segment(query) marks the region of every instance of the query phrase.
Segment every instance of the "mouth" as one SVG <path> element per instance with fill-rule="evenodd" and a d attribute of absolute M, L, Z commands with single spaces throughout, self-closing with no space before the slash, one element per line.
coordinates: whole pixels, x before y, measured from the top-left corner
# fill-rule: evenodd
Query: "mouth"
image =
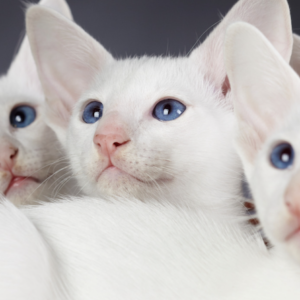
<path fill-rule="evenodd" d="M 102 175 L 104 175 L 108 176 L 112 179 L 115 179 L 120 176 L 124 176 L 124 175 L 134 179 L 140 182 L 144 183 L 143 181 L 136 177 L 126 172 L 111 164 L 110 164 L 99 174 L 96 180 L 98 182 Z"/>
<path fill-rule="evenodd" d="M 31 183 L 39 184 L 40 182 L 36 178 L 30 177 L 14 176 L 11 180 L 4 194 L 6 197 L 8 193 L 14 190 L 19 189 Z"/>

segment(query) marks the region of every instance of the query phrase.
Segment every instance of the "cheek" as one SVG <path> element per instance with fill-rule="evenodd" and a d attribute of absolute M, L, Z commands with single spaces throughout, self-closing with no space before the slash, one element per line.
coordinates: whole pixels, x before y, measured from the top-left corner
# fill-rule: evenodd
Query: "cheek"
<path fill-rule="evenodd" d="M 93 141 L 95 129 L 95 125 L 88 126 L 88 125 L 77 124 L 75 125 L 71 124 L 70 127 L 71 128 L 68 133 L 67 140 L 67 149 L 73 168 L 79 169 L 85 166 L 88 161 L 92 160 L 96 153 L 94 143 Z"/>
<path fill-rule="evenodd" d="M 268 163 L 262 161 L 258 161 L 253 176 L 252 183 L 254 199 L 260 220 L 268 235 L 275 240 L 281 240 L 288 226 L 289 218 L 284 198 L 286 187 L 289 181 L 289 174 L 284 171 L 282 172 L 274 169 L 268 165 Z"/>
<path fill-rule="evenodd" d="M 41 145 L 43 145 L 43 142 L 47 141 L 49 139 L 48 136 L 48 128 L 45 124 L 41 123 L 39 124 L 34 124 L 34 126 L 29 126 L 25 128 L 21 129 L 18 129 L 15 135 L 16 138 L 20 143 L 24 147 L 29 149 L 35 147 L 35 148 Z"/>

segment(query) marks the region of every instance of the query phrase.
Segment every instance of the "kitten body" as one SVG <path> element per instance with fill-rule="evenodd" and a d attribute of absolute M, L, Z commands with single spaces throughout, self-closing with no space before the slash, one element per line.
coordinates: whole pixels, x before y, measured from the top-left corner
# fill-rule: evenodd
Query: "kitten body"
<path fill-rule="evenodd" d="M 11 203 L 4 201 L 0 204 L 0 228 L 1 235 L 0 248 L 0 293 L 6 300 L 25 299 L 37 300 L 52 299 L 92 300 L 101 298 L 112 299 L 243 299 L 299 299 L 300 295 L 299 281 L 300 277 L 299 268 L 275 253 L 270 253 L 265 247 L 259 236 L 248 234 L 234 222 L 230 223 L 202 210 L 176 207 L 167 203 L 134 201 L 123 198 L 111 201 L 86 197 L 78 199 L 64 199 L 60 202 L 50 203 L 21 210 L 16 209 Z"/>
<path fill-rule="evenodd" d="M 256 25 L 265 33 L 286 60 L 290 59 L 292 44 L 291 26 L 288 6 L 286 1 L 255 1 L 243 0 L 238 2 L 201 46 L 193 51 L 189 57 L 145 57 L 116 60 L 103 47 L 80 28 L 59 15 L 44 8 L 33 7 L 29 11 L 27 19 L 27 30 L 48 104 L 47 112 L 48 122 L 67 149 L 73 170 L 86 194 L 96 197 L 100 196 L 115 195 L 128 197 L 133 196 L 143 200 L 160 199 L 182 205 L 197 206 L 214 210 L 223 209 L 223 212 L 242 209 L 237 204 L 241 198 L 241 167 L 231 143 L 234 124 L 228 83 L 223 61 L 223 41 L 226 29 L 232 22 L 242 19 Z M 167 99 L 178 101 L 185 107 L 185 111 L 175 120 L 167 122 L 159 121 L 154 115 L 154 111 L 159 103 Z M 102 116 L 97 122 L 90 124 L 83 121 L 83 112 L 93 102 L 102 103 L 103 111 L 96 113 Z"/>
<path fill-rule="evenodd" d="M 67 160 L 63 159 L 65 154 L 54 133 L 46 123 L 43 108 L 44 102 L 44 96 L 30 48 L 27 36 L 25 37 L 18 52 L 7 73 L 0 78 L 0 189 L 0 193 L 4 195 L 17 205 L 32 203 L 36 200 L 45 200 L 52 195 L 54 197 L 57 193 L 72 192 L 66 186 L 64 191 L 62 182 L 56 181 L 61 175 L 67 177 Z M 35 120 L 28 126 L 22 128 L 14 127 L 10 117 L 14 108 L 26 105 L 34 109 L 36 116 Z M 71 19 L 72 17 L 69 8 L 64 0 L 43 0 L 40 4 L 54 9 Z M 21 114 L 16 116 L 20 118 Z"/>
<path fill-rule="evenodd" d="M 251 187 L 259 217 L 266 235 L 275 246 L 275 251 L 279 251 L 300 261 L 300 240 L 299 236 L 300 218 L 300 176 L 300 164 L 299 160 L 300 146 L 299 132 L 300 128 L 300 79 L 292 69 L 278 54 L 262 34 L 252 27 L 246 24 L 236 24 L 232 30 L 226 46 L 227 50 L 227 68 L 234 98 L 235 111 L 239 125 L 236 140 L 236 146 L 244 165 L 246 175 Z M 295 61 L 292 61 L 292 65 L 295 69 Z"/>

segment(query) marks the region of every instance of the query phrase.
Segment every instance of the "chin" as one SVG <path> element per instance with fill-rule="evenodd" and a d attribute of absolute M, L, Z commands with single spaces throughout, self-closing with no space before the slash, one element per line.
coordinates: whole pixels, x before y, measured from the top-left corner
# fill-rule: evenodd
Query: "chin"
<path fill-rule="evenodd" d="M 29 204 L 34 204 L 38 199 L 37 191 L 40 184 L 36 182 L 32 181 L 28 181 L 20 187 L 16 188 L 12 188 L 7 192 L 5 196 L 13 203 L 17 206 Z"/>
<path fill-rule="evenodd" d="M 298 218 L 290 217 L 283 221 L 281 220 L 277 220 L 276 224 L 267 224 L 266 229 L 266 233 L 270 240 L 273 245 L 283 251 L 280 252 L 286 253 L 291 259 L 300 263 L 300 226 Z"/>
<path fill-rule="evenodd" d="M 300 264 L 300 233 L 297 233 L 293 238 L 288 241 L 286 245 L 287 251 L 291 256 L 293 260 L 297 261 L 298 264 Z"/>
<path fill-rule="evenodd" d="M 100 194 L 107 196 L 136 197 L 141 199 L 145 195 L 147 188 L 147 184 L 132 176 L 116 168 L 109 168 L 102 173 L 98 179 L 97 188 Z"/>

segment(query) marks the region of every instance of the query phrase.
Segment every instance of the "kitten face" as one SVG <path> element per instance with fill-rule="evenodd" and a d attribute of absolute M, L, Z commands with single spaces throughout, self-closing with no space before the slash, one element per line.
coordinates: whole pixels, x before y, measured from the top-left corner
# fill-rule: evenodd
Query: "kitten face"
<path fill-rule="evenodd" d="M 300 163 L 299 159 L 300 155 L 300 141 L 299 136 L 300 124 L 299 120 L 300 112 L 300 107 L 295 106 L 293 114 L 289 114 L 283 125 L 267 140 L 255 161 L 253 172 L 251 179 L 251 183 L 254 188 L 254 196 L 257 203 L 260 220 L 262 220 L 263 227 L 267 234 L 274 243 L 288 251 L 300 261 L 300 176 Z"/>
<path fill-rule="evenodd" d="M 40 187 L 41 183 L 51 177 L 61 166 L 52 164 L 62 157 L 63 152 L 56 138 L 54 132 L 45 124 L 42 107 L 44 101 L 43 96 L 32 92 L 22 86 L 17 84 L 17 81 L 8 76 L 1 78 L 0 83 L 0 153 L 0 192 L 7 196 L 10 200 L 16 204 L 30 203 L 34 199 L 38 198 L 43 199 L 42 195 L 47 193 L 47 189 L 45 185 Z M 10 121 L 10 116 L 13 109 L 21 106 L 22 104 L 33 108 L 36 113 L 36 118 L 29 126 L 22 128 L 17 128 L 12 125 Z M 50 179 L 49 185 L 54 183 Z"/>
<path fill-rule="evenodd" d="M 109 194 L 126 195 L 134 195 L 140 198 L 150 194 L 157 194 L 162 195 L 178 193 L 178 187 L 187 187 L 184 182 L 194 182 L 193 176 L 202 176 L 204 181 L 211 179 L 211 169 L 220 169 L 216 164 L 222 163 L 227 166 L 226 155 L 230 159 L 231 154 L 227 148 L 223 146 L 225 154 L 220 154 L 218 150 L 226 143 L 225 139 L 230 140 L 230 130 L 232 123 L 232 117 L 229 109 L 216 104 L 222 95 L 213 94 L 213 89 L 203 78 L 191 61 L 186 58 L 151 58 L 146 57 L 139 59 L 131 59 L 113 62 L 102 71 L 88 91 L 84 93 L 76 105 L 70 122 L 68 134 L 68 149 L 74 171 L 78 176 L 86 192 L 96 195 Z M 159 120 L 153 115 L 156 105 L 165 99 L 173 99 L 184 105 L 185 111 L 177 115 L 176 119 L 168 121 Z M 83 119 L 84 110 L 91 101 L 98 101 L 102 103 L 103 109 L 102 117 L 94 123 L 88 124 Z M 235 161 L 233 153 L 231 162 Z M 112 148 L 106 151 L 105 147 Z M 156 79 L 150 81 L 150 77 Z M 115 147 L 114 143 L 120 144 Z"/>
<path fill-rule="evenodd" d="M 48 103 L 47 114 L 48 122 L 68 150 L 74 172 L 85 192 L 93 196 L 114 195 L 133 195 L 141 199 L 156 195 L 185 203 L 200 203 L 204 206 L 214 206 L 227 197 L 232 199 L 240 193 L 240 166 L 231 145 L 233 118 L 230 108 L 230 95 L 223 60 L 223 37 L 229 24 L 242 18 L 254 24 L 264 31 L 285 59 L 289 61 L 292 45 L 288 7 L 286 1 L 251 1 L 246 0 L 238 2 L 231 11 L 203 44 L 193 51 L 190 57 L 174 58 L 148 58 L 116 60 L 98 43 L 79 27 L 46 8 L 31 7 L 27 14 L 27 30 L 32 48 Z M 159 121 L 153 110 L 162 117 L 172 114 L 170 121 Z M 266 13 L 270 20 L 266 21 Z"/>
<path fill-rule="evenodd" d="M 60 181 L 59 185 L 57 179 L 61 176 L 67 176 L 67 162 L 64 157 L 64 153 L 54 133 L 46 124 L 43 112 L 44 96 L 33 58 L 31 52 L 27 37 L 25 37 L 18 53 L 6 75 L 0 77 L 0 193 L 3 194 L 14 203 L 18 205 L 23 204 L 33 203 L 35 199 L 44 200 L 51 196 L 63 191 L 61 188 L 65 181 Z M 64 0 L 43 0 L 38 4 L 50 7 L 70 18 L 72 18 L 69 8 Z"/>
<path fill-rule="evenodd" d="M 242 160 L 253 194 L 260 220 L 267 235 L 273 244 L 282 249 L 300 261 L 300 176 L 300 163 L 299 159 L 300 151 L 300 141 L 299 136 L 300 124 L 299 120 L 300 112 L 300 80 L 287 63 L 283 60 L 259 31 L 248 24 L 238 23 L 229 29 L 226 44 L 226 52 L 227 68 L 232 87 L 235 105 L 235 110 L 239 127 L 236 142 L 238 151 Z"/>

